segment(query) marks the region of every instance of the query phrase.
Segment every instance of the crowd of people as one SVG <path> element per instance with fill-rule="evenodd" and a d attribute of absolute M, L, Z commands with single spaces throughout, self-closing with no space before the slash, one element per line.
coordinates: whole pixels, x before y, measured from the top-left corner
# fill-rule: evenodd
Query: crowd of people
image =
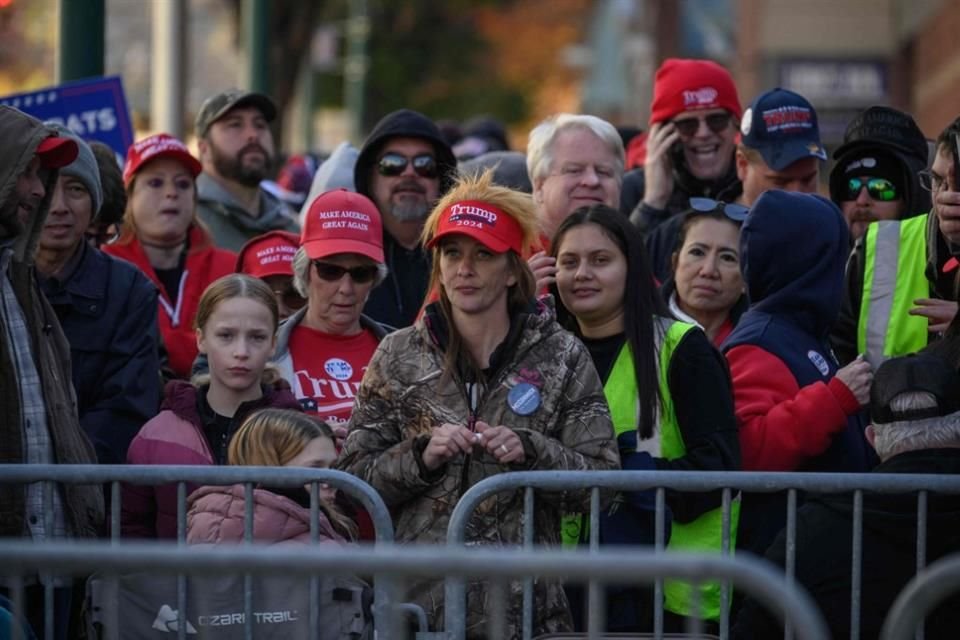
<path fill-rule="evenodd" d="M 199 159 L 182 141 L 161 132 L 134 142 L 122 168 L 98 145 L 8 107 L 0 107 L 0 411 L 7 417 L 0 440 L 0 462 L 294 466 L 341 469 L 370 484 L 391 510 L 398 544 L 442 544 L 457 499 L 483 478 L 515 470 L 597 470 L 960 473 L 960 321 L 955 320 L 960 279 L 960 176 L 955 175 L 959 117 L 930 143 L 909 114 L 884 106 L 869 107 L 849 123 L 828 177 L 815 106 L 795 92 L 773 87 L 743 106 L 731 73 L 713 61 L 669 59 L 656 72 L 649 127 L 639 144 L 598 116 L 565 113 L 550 116 L 530 131 L 525 153 L 510 149 L 505 129 L 489 117 L 472 120 L 460 129 L 406 108 L 383 116 L 359 148 L 341 144 L 321 165 L 295 155 L 280 170 L 270 125 L 278 109 L 267 95 L 233 89 L 208 97 L 196 115 Z M 850 500 L 810 498 L 798 513 L 796 579 L 813 593 L 837 638 L 850 633 Z M 917 520 L 903 496 L 872 496 L 865 508 L 861 635 L 874 638 L 894 597 L 915 571 Z M 105 536 L 105 494 L 93 485 L 0 485 L 0 535 L 42 540 Z M 669 492 L 664 520 L 667 551 L 721 551 L 723 517 L 720 494 Z M 785 495 L 744 493 L 733 500 L 730 523 L 737 548 L 785 564 Z M 186 542 L 219 545 L 243 538 L 245 489 L 189 486 Z M 263 484 L 253 492 L 255 540 L 311 545 L 310 492 Z M 173 540 L 177 534 L 177 488 L 128 484 L 121 491 L 121 536 Z M 655 538 L 655 498 L 650 490 L 604 495 L 600 544 L 652 545 Z M 588 493 L 544 493 L 536 502 L 535 543 L 572 548 L 589 541 Z M 534 634 L 586 629 L 584 592 L 575 585 L 534 578 Z M 27 581 L 25 619 L 42 635 L 45 605 L 54 609 L 54 638 L 70 638 L 81 594 L 71 582 L 40 574 Z M 488 546 L 521 544 L 523 492 L 494 497 L 469 521 L 468 542 Z M 692 614 L 716 624 L 724 606 L 718 585 L 667 581 L 663 594 L 667 631 L 680 630 Z M 319 540 L 335 546 L 373 538 L 368 515 L 326 487 L 321 493 Z M 606 591 L 609 631 L 644 631 L 652 628 L 653 590 L 634 585 Z M 927 561 L 957 549 L 960 507 L 950 496 L 933 496 L 927 526 Z M 737 638 L 776 636 L 777 623 L 748 598 L 731 611 Z M 443 628 L 443 584 L 429 579 L 408 585 L 405 598 L 424 607 L 432 629 Z M 483 582 L 468 583 L 468 637 L 485 637 L 488 597 Z M 932 615 L 926 637 L 947 637 L 956 624 L 956 606 Z M 508 637 L 520 637 L 521 599 L 508 599 Z"/>

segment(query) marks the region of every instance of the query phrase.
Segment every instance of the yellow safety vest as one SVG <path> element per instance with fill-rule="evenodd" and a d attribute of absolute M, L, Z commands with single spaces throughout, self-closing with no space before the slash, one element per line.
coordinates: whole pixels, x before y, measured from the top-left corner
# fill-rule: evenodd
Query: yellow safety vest
<path fill-rule="evenodd" d="M 928 341 L 928 321 L 926 317 L 908 315 L 915 299 L 930 297 L 930 287 L 925 272 L 927 261 L 926 229 L 929 213 L 904 220 L 874 222 L 869 225 L 865 238 L 865 266 L 857 338 L 857 351 L 866 354 L 867 359 L 875 368 L 887 359 L 916 352 L 926 346 Z"/>
<path fill-rule="evenodd" d="M 670 460 L 683 457 L 686 453 L 668 384 L 669 365 L 678 344 L 687 332 L 694 329 L 694 325 L 670 319 L 657 317 L 660 327 L 657 339 L 658 345 L 659 385 L 662 407 L 658 417 L 659 428 L 653 436 L 659 438 L 659 457 Z M 638 392 L 634 367 L 629 345 L 624 344 L 604 387 L 604 393 L 609 406 L 616 435 L 637 429 Z M 667 551 L 722 552 L 722 509 L 718 508 L 703 514 L 690 523 L 673 522 Z M 691 616 L 692 585 L 686 582 L 669 580 L 664 583 L 665 609 L 680 615 Z M 720 583 L 706 582 L 700 585 L 700 611 L 704 619 L 718 620 L 720 611 Z M 562 535 L 564 546 L 575 545 L 581 537 L 581 530 L 586 524 L 580 514 L 570 514 L 564 517 Z M 738 498 L 731 504 L 730 523 L 730 553 L 735 545 L 740 503 Z"/>

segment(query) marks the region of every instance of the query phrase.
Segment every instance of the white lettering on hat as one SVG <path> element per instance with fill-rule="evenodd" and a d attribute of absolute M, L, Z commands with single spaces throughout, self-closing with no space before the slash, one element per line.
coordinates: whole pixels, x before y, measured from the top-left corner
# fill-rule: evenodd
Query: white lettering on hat
<path fill-rule="evenodd" d="M 701 107 L 713 104 L 715 103 L 719 93 L 718 90 L 712 87 L 703 87 L 696 90 L 687 90 L 683 91 L 683 98 L 685 107 L 689 108 L 694 107 Z"/>
<path fill-rule="evenodd" d="M 811 110 L 805 107 L 797 106 L 784 106 L 768 110 L 762 111 L 762 116 L 766 128 L 768 132 L 776 132 L 778 131 L 789 132 L 793 130 L 812 129 L 813 125 L 813 116 Z"/>
<path fill-rule="evenodd" d="M 752 127 L 752 119 L 753 115 L 752 108 L 748 107 L 743 114 L 741 122 L 741 133 L 745 136 L 749 135 Z"/>
<path fill-rule="evenodd" d="M 342 218 L 358 220 L 369 223 L 371 218 L 363 212 L 353 211 L 334 210 L 336 211 L 321 211 L 316 214 L 319 219 L 335 219 Z"/>
<path fill-rule="evenodd" d="M 473 205 L 454 204 L 450 208 L 451 213 L 448 221 L 459 226 L 468 226 L 482 228 L 487 224 L 495 227 L 498 217 L 495 212 Z"/>
<path fill-rule="evenodd" d="M 877 162 L 876 158 L 870 157 L 866 157 L 851 161 L 844 170 L 844 173 L 848 173 L 854 170 L 862 168 L 867 169 L 871 169 L 877 167 Z"/>

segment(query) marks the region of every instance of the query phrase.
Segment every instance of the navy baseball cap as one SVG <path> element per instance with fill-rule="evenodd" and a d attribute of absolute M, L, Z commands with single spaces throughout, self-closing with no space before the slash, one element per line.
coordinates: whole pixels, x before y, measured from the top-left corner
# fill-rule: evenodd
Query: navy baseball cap
<path fill-rule="evenodd" d="M 782 171 L 796 161 L 810 157 L 826 161 L 827 155 L 821 142 L 816 111 L 808 101 L 797 93 L 777 87 L 758 96 L 745 111 L 741 120 L 741 144 L 760 153 L 767 165 L 775 171 Z"/>

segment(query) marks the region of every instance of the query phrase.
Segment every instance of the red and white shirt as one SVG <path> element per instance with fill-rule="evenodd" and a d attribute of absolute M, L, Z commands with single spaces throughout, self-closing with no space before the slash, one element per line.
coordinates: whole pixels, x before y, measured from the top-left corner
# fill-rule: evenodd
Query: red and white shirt
<path fill-rule="evenodd" d="M 288 348 L 293 364 L 293 378 L 290 382 L 294 393 L 306 412 L 318 416 L 332 426 L 345 426 L 351 415 L 355 397 L 366 368 L 379 342 L 371 331 L 365 330 L 353 336 L 333 335 L 300 324 L 293 329 L 290 335 Z"/>

